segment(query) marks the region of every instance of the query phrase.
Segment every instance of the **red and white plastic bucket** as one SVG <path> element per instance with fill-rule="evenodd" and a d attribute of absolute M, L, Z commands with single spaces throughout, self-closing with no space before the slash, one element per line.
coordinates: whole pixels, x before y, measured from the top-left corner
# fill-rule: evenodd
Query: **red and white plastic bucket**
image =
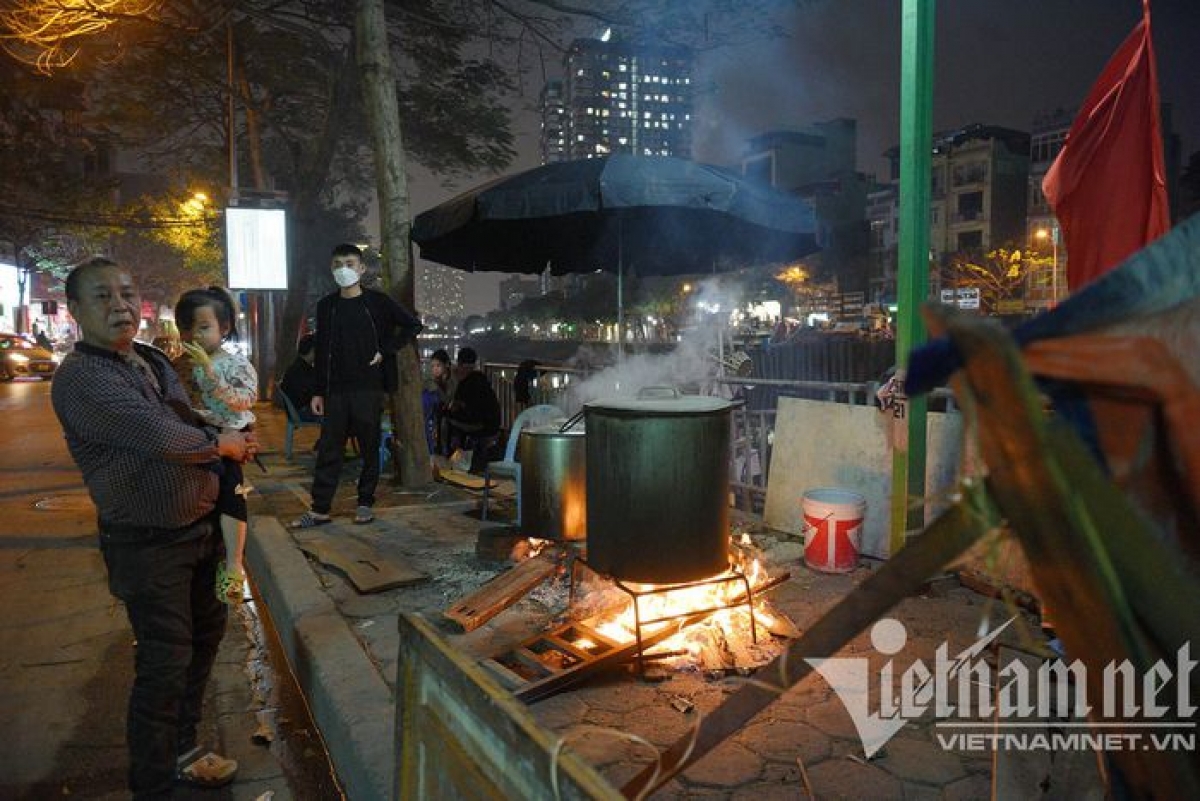
<path fill-rule="evenodd" d="M 860 493 L 836 488 L 814 488 L 805 492 L 802 498 L 803 530 L 806 564 L 814 570 L 830 573 L 843 573 L 852 571 L 857 566 L 861 542 L 862 527 L 867 507 L 866 499 Z"/>

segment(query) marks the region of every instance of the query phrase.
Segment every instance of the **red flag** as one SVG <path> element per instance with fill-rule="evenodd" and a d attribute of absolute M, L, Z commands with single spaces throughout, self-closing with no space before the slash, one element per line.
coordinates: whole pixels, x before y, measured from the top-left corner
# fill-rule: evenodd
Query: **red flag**
<path fill-rule="evenodd" d="M 1073 291 L 1090 282 L 1166 232 L 1170 225 L 1167 199 L 1155 61 L 1151 37 L 1149 0 L 1143 0 L 1143 18 L 1109 61 L 1072 124 L 1064 146 L 1043 180 L 1043 191 L 1054 210 L 1064 236 L 1068 254 L 1068 284 Z"/>

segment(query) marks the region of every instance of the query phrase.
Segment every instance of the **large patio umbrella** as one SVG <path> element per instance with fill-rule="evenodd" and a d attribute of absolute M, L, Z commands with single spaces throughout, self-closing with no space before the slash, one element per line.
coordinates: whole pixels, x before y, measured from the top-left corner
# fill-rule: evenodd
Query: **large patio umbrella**
<path fill-rule="evenodd" d="M 489 182 L 416 216 L 411 237 L 421 248 L 422 258 L 465 270 L 539 273 L 548 268 L 555 274 L 615 269 L 620 283 L 628 269 L 643 275 L 675 275 L 708 272 L 796 259 L 816 250 L 814 213 L 804 201 L 719 168 L 673 157 L 616 155 L 606 157 L 555 163 Z"/>

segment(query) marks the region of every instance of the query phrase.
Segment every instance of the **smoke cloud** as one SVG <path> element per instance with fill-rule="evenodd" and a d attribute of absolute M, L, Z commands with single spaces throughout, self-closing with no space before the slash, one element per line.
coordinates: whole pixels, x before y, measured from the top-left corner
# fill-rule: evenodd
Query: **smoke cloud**
<path fill-rule="evenodd" d="M 683 337 L 671 353 L 626 355 L 616 363 L 581 383 L 573 384 L 568 394 L 568 407 L 574 410 L 580 410 L 585 403 L 600 399 L 635 399 L 640 391 L 649 387 L 673 387 L 685 395 L 714 390 L 712 379 L 720 373 L 719 355 L 722 349 L 721 338 L 727 329 L 728 316 L 740 303 L 740 296 L 714 277 L 698 284 L 691 296 L 689 324 L 684 327 Z"/>

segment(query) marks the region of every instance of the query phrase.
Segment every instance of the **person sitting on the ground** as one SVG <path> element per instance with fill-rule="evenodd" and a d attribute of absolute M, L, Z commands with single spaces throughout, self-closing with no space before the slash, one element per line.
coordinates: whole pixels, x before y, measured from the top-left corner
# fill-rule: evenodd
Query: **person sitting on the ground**
<path fill-rule="evenodd" d="M 501 416 L 499 400 L 486 375 L 478 369 L 478 357 L 474 349 L 465 346 L 459 350 L 457 356 L 457 386 L 447 413 L 447 421 L 453 433 L 460 435 L 472 451 L 471 472 L 478 473 L 482 471 L 488 459 L 488 452 L 495 443 L 499 433 Z"/>
<path fill-rule="evenodd" d="M 281 379 L 278 389 L 291 400 L 301 420 L 311 423 L 320 419 L 310 409 L 311 398 L 315 395 L 318 384 L 318 378 L 314 364 L 315 358 L 315 337 L 311 334 L 306 334 L 297 342 L 297 356 L 289 366 Z M 280 407 L 284 407 L 283 399 L 276 393 L 275 403 Z"/>

